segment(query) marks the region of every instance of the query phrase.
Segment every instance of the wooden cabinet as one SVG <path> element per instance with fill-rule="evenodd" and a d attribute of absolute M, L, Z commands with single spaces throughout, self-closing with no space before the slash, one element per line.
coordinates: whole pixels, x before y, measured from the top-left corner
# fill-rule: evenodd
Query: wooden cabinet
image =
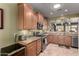
<path fill-rule="evenodd" d="M 37 40 L 37 56 L 41 51 L 41 47 L 42 49 L 41 44 L 41 40 L 39 40 L 41 39 Z"/>
<path fill-rule="evenodd" d="M 43 29 L 46 29 L 44 30 L 48 29 L 48 21 L 45 19 L 44 18 L 43 25 Z"/>
<path fill-rule="evenodd" d="M 72 44 L 72 37 L 70 36 L 66 36 L 65 35 L 64 40 L 66 46 L 71 46 Z"/>
<path fill-rule="evenodd" d="M 70 36 L 58 35 L 48 35 L 47 40 L 48 40 L 48 44 L 51 43 L 62 45 L 69 46 L 69 47 L 73 44 L 71 43 L 72 41 L 72 37 Z"/>
<path fill-rule="evenodd" d="M 38 22 L 44 25 L 44 28 L 47 29 L 45 27 L 47 27 L 47 21 L 43 19 L 45 18 L 43 16 L 40 12 L 36 13 L 32 10 L 32 9 L 31 5 L 24 3 L 19 3 L 18 6 L 18 22 L 17 20 L 18 24 L 18 29 L 22 29 L 20 30 L 25 29 L 25 30 L 28 29 L 37 29 L 37 22 Z"/>
<path fill-rule="evenodd" d="M 53 43 L 52 40 L 53 42 L 52 38 L 53 36 L 52 35 L 48 35 L 47 37 L 48 45 L 49 43 Z"/>
<path fill-rule="evenodd" d="M 18 3 L 18 12 L 19 10 L 18 15 L 18 28 L 21 29 L 36 29 L 36 28 L 37 20 L 36 22 L 37 18 L 34 13 L 31 6 L 29 4 L 25 4 L 24 2 L 24 4 L 20 3 L 19 5 Z"/>
<path fill-rule="evenodd" d="M 43 28 L 45 31 L 48 27 L 48 23 L 47 18 L 46 20 L 42 14 L 38 12 L 37 15 L 37 22 L 41 23 L 42 25 L 43 23 Z"/>
<path fill-rule="evenodd" d="M 24 22 L 24 29 L 32 29 L 32 11 L 28 11 L 26 13 L 25 11 L 25 16 L 24 19 L 25 17 Z"/>
<path fill-rule="evenodd" d="M 53 35 L 48 35 L 47 39 L 48 41 L 48 43 L 52 43 L 57 44 L 58 42 L 57 36 Z"/>
<path fill-rule="evenodd" d="M 37 18 L 37 22 L 44 24 L 43 23 L 44 19 L 43 15 L 39 12 L 37 14 L 36 12 Z"/>
<path fill-rule="evenodd" d="M 38 55 L 41 51 L 41 40 L 39 39 L 37 40 L 32 42 L 27 45 L 25 46 L 27 46 L 26 49 L 26 55 L 29 56 L 34 56 Z"/>
<path fill-rule="evenodd" d="M 29 56 L 36 56 L 36 41 L 33 42 L 27 45 L 26 50 L 26 55 Z"/>
<path fill-rule="evenodd" d="M 18 22 L 17 20 L 18 24 L 17 22 L 18 29 L 23 29 L 24 27 L 24 22 L 23 24 L 24 20 L 24 15 L 23 17 L 24 13 L 24 5 L 22 4 L 18 4 Z"/>
<path fill-rule="evenodd" d="M 14 56 L 25 56 L 25 49 L 24 49 L 20 51 L 15 53 L 16 54 L 11 55 Z"/>
<path fill-rule="evenodd" d="M 63 35 L 58 35 L 58 44 L 61 45 L 65 45 L 64 39 L 65 40 Z"/>
<path fill-rule="evenodd" d="M 41 45 L 41 39 L 38 39 L 33 41 L 32 42 L 28 40 L 28 41 L 23 41 L 18 44 L 21 44 L 25 46 L 25 54 L 26 56 L 36 56 L 36 55 L 39 55 L 40 52 L 41 52 L 42 49 L 41 48 L 42 45 Z M 28 42 L 29 42 L 29 43 Z M 28 43 L 28 44 L 27 44 Z"/>
<path fill-rule="evenodd" d="M 32 20 L 32 24 L 31 22 L 32 26 L 31 24 L 32 28 L 33 29 L 37 29 L 37 17 L 35 13 L 33 13 Z"/>
<path fill-rule="evenodd" d="M 52 39 L 53 37 L 53 43 L 58 44 L 58 39 L 59 39 L 57 35 L 53 35 Z"/>

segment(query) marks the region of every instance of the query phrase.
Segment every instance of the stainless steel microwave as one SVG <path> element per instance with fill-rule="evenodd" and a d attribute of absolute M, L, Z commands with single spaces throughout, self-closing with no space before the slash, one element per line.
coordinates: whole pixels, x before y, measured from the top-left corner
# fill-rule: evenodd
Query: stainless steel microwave
<path fill-rule="evenodd" d="M 43 28 L 43 24 L 39 22 L 37 22 L 37 29 L 42 30 Z"/>

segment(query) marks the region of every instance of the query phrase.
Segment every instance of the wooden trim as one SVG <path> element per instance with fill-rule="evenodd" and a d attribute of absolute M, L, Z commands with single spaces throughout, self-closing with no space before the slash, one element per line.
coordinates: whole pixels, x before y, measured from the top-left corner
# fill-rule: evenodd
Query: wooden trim
<path fill-rule="evenodd" d="M 0 20 L 1 24 L 0 29 L 3 29 L 3 9 L 0 8 L 1 14 L 1 22 Z"/>

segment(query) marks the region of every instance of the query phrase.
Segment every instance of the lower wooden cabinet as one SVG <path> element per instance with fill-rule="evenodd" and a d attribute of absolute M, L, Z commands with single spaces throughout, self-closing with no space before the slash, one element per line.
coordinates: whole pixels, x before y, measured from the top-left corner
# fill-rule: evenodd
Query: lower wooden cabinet
<path fill-rule="evenodd" d="M 51 43 L 62 45 L 64 45 L 70 47 L 72 44 L 72 37 L 70 36 L 58 35 L 48 35 L 47 40 L 48 40 L 48 44 Z"/>
<path fill-rule="evenodd" d="M 53 42 L 54 44 L 58 44 L 58 36 L 57 35 L 53 35 L 52 40 L 53 38 Z"/>
<path fill-rule="evenodd" d="M 25 52 L 27 56 L 36 56 L 36 41 L 33 42 L 28 44 L 26 48 L 26 52 Z"/>
<path fill-rule="evenodd" d="M 51 43 L 57 44 L 58 43 L 58 39 L 56 35 L 48 35 L 47 40 L 48 38 L 48 44 Z"/>
<path fill-rule="evenodd" d="M 25 49 L 22 50 L 12 55 L 13 56 L 25 56 Z"/>
<path fill-rule="evenodd" d="M 36 44 L 37 42 L 37 55 L 41 52 L 41 48 L 42 44 L 41 46 L 41 40 L 37 40 Z"/>
<path fill-rule="evenodd" d="M 61 45 L 65 45 L 64 38 L 64 36 L 60 35 L 58 35 L 58 44 Z"/>
<path fill-rule="evenodd" d="M 41 39 L 39 39 L 37 40 L 32 42 L 26 45 L 25 51 L 25 55 L 28 56 L 34 56 L 38 55 L 41 51 Z"/>
<path fill-rule="evenodd" d="M 66 46 L 68 46 L 68 47 L 72 45 L 72 37 L 70 36 L 65 36 L 64 41 Z"/>
<path fill-rule="evenodd" d="M 53 37 L 52 39 L 53 36 L 52 35 L 48 35 L 47 38 L 48 44 L 51 43 L 53 43 Z"/>

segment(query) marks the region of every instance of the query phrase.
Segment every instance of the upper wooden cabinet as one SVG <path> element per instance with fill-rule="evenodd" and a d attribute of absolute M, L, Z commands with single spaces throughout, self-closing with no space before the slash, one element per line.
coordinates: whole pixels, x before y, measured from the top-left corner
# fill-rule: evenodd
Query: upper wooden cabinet
<path fill-rule="evenodd" d="M 43 29 L 48 29 L 48 22 L 45 18 L 43 24 Z"/>
<path fill-rule="evenodd" d="M 24 5 L 22 4 L 18 4 L 18 22 L 17 20 L 18 24 L 17 22 L 18 29 L 23 29 L 24 27 L 24 15 L 23 17 L 24 13 Z"/>
<path fill-rule="evenodd" d="M 32 9 L 31 5 L 23 3 L 19 3 L 18 6 L 18 22 L 17 20 L 18 24 L 18 29 L 22 29 L 20 30 L 26 29 L 24 30 L 31 29 L 37 29 L 37 22 L 41 23 L 42 24 L 43 24 L 44 29 L 46 29 L 48 24 L 47 25 L 47 20 L 45 20 L 43 15 L 39 12 L 37 12 L 35 13 Z"/>
<path fill-rule="evenodd" d="M 19 29 L 36 29 L 37 19 L 37 18 L 33 11 L 31 6 L 28 4 L 18 4 L 18 12 L 19 10 L 18 15 L 19 19 L 18 20 L 18 25 Z"/>
<path fill-rule="evenodd" d="M 33 13 L 32 20 L 32 29 L 37 29 L 37 17 L 35 13 Z"/>
<path fill-rule="evenodd" d="M 35 13 L 37 14 L 37 22 L 42 23 L 44 22 L 44 18 L 42 14 L 39 12 Z"/>
<path fill-rule="evenodd" d="M 43 15 L 39 12 L 37 14 L 37 22 L 41 23 L 42 25 L 43 23 L 43 30 L 47 29 L 48 27 L 48 23 L 47 19 L 45 19 Z"/>

